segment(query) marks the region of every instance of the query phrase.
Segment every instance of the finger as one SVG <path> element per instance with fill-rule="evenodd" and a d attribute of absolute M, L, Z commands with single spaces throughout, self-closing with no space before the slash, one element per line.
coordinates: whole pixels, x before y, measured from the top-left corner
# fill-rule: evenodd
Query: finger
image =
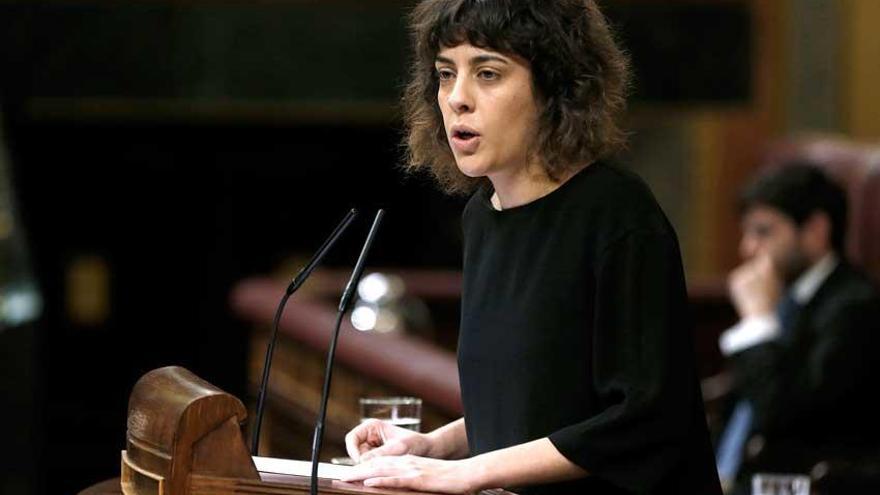
<path fill-rule="evenodd" d="M 375 444 L 370 441 L 369 434 L 365 439 L 363 432 L 358 432 L 361 433 L 351 437 L 346 436 L 346 450 L 348 454 L 355 462 L 359 462 L 361 455 L 381 444 Z M 352 435 L 353 432 L 348 435 Z"/>
<path fill-rule="evenodd" d="M 381 443 L 376 443 L 368 440 L 357 445 L 357 456 L 351 458 L 356 462 L 362 462 L 366 459 L 363 458 L 364 455 L 381 446 Z"/>
<path fill-rule="evenodd" d="M 359 437 L 357 427 L 355 429 L 348 432 L 345 437 L 345 445 L 348 456 L 355 462 L 359 462 L 359 458 L 361 453 L 360 446 L 361 442 Z"/>
<path fill-rule="evenodd" d="M 758 259 L 760 269 L 765 272 L 772 271 L 774 268 L 774 263 L 772 257 L 768 254 L 764 254 Z"/>
<path fill-rule="evenodd" d="M 347 470 L 346 471 L 345 475 L 340 478 L 341 481 L 349 482 L 356 481 L 361 481 L 369 478 L 373 476 L 378 476 L 379 474 L 375 472 L 376 468 L 371 464 L 358 464 Z"/>
<path fill-rule="evenodd" d="M 377 420 L 370 420 L 360 424 L 347 433 L 345 437 L 345 444 L 347 453 L 355 462 L 359 461 L 360 455 L 376 446 L 382 445 L 381 436 L 376 430 L 382 427 L 382 422 Z"/>
<path fill-rule="evenodd" d="M 365 462 L 377 457 L 388 456 L 400 456 L 406 454 L 409 449 L 405 443 L 399 440 L 392 440 L 380 447 L 375 448 L 361 455 L 360 462 Z"/>
<path fill-rule="evenodd" d="M 378 462 L 375 461 L 367 463 L 360 464 L 348 470 L 345 476 L 341 478 L 341 481 L 351 482 L 352 481 L 360 481 L 372 478 L 382 477 L 399 476 L 409 470 L 395 465 L 389 462 L 383 462 Z"/>
<path fill-rule="evenodd" d="M 370 478 L 363 481 L 364 485 L 368 487 L 381 488 L 413 488 L 411 478 L 395 477 L 377 477 L 375 478 Z"/>
<path fill-rule="evenodd" d="M 351 469 L 346 471 L 345 475 L 340 477 L 340 481 L 347 482 L 361 481 L 369 478 L 371 473 L 367 470 L 360 469 L 359 465 Z"/>
<path fill-rule="evenodd" d="M 375 430 L 372 429 L 366 432 L 366 438 L 358 446 L 359 452 L 361 456 L 366 453 L 376 448 L 381 447 L 384 443 L 382 436 Z"/>

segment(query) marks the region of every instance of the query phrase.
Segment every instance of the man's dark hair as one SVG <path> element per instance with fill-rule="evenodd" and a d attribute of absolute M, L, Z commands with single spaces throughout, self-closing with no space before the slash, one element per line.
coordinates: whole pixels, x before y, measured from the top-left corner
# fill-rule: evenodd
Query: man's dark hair
<path fill-rule="evenodd" d="M 833 181 L 815 164 L 805 161 L 792 161 L 759 176 L 746 187 L 740 197 L 739 210 L 742 215 L 755 206 L 766 206 L 774 208 L 793 220 L 796 225 L 800 226 L 816 212 L 822 212 L 828 215 L 831 225 L 831 245 L 839 253 L 843 253 L 847 222 L 847 201 L 845 191 Z"/>
<path fill-rule="evenodd" d="M 522 57 L 530 63 L 532 82 L 539 110 L 539 130 L 534 151 L 550 177 L 556 179 L 569 170 L 580 168 L 619 149 L 625 141 L 625 134 L 618 125 L 629 84 L 629 60 L 617 46 L 607 22 L 593 0 L 424 0 L 416 6 L 410 17 L 414 54 L 414 62 L 403 100 L 407 151 L 407 169 L 412 170 L 427 169 L 447 192 L 467 192 L 479 185 L 480 179 L 469 178 L 458 170 L 446 136 L 441 112 L 437 101 L 438 83 L 435 67 L 435 58 L 442 47 L 453 47 L 462 43 Z"/>

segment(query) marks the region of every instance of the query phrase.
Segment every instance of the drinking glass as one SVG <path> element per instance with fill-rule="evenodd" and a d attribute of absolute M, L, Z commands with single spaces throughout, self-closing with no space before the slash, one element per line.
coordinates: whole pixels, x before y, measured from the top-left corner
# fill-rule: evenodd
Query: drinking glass
<path fill-rule="evenodd" d="M 807 475 L 789 474 L 779 474 L 759 473 L 752 476 L 752 495 L 809 495 L 810 491 L 810 479 Z"/>
<path fill-rule="evenodd" d="M 389 423 L 393 425 L 409 429 L 413 431 L 419 432 L 421 423 L 421 411 L 422 401 L 420 398 L 408 397 L 383 397 L 379 398 L 360 398 L 361 423 L 366 420 L 375 418 Z"/>

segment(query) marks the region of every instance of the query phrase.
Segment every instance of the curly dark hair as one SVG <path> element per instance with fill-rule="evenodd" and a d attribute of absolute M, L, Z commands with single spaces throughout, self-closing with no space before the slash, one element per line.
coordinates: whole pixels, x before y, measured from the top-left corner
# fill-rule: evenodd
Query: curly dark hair
<path fill-rule="evenodd" d="M 557 180 L 570 170 L 576 169 L 619 150 L 625 143 L 625 134 L 617 122 L 625 106 L 629 82 L 629 59 L 617 45 L 606 20 L 593 0 L 422 0 L 409 15 L 414 54 L 414 62 L 403 100 L 407 155 L 405 167 L 410 171 L 428 170 L 447 193 L 468 193 L 486 179 L 467 177 L 458 170 L 447 138 L 437 97 L 439 83 L 435 71 L 435 58 L 442 47 L 453 47 L 466 42 L 478 47 L 521 57 L 529 62 L 539 111 L 539 130 L 534 151 L 551 179 Z"/>

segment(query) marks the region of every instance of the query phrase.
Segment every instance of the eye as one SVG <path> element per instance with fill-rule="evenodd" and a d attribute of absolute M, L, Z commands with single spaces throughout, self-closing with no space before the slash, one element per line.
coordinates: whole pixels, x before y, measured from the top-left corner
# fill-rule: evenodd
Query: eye
<path fill-rule="evenodd" d="M 440 68 L 436 70 L 436 76 L 438 80 L 443 81 L 447 81 L 452 79 L 456 76 L 452 70 L 445 68 Z"/>
<path fill-rule="evenodd" d="M 477 77 L 483 80 L 490 81 L 498 79 L 501 75 L 496 72 L 490 70 L 484 69 L 477 72 Z"/>
<path fill-rule="evenodd" d="M 768 237 L 772 234 L 773 228 L 768 225 L 758 225 L 753 228 L 753 232 L 756 236 L 760 238 L 764 238 Z"/>

